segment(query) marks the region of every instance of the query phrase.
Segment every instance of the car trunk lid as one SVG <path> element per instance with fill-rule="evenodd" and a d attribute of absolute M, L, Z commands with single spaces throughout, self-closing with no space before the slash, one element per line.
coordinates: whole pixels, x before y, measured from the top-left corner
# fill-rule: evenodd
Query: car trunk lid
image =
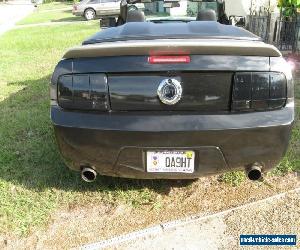
<path fill-rule="evenodd" d="M 232 77 L 233 73 L 226 72 L 157 72 L 148 74 L 138 73 L 110 74 L 107 76 L 110 95 L 111 109 L 114 111 L 175 111 L 198 111 L 210 113 L 211 112 L 227 112 L 230 108 L 230 104 Z M 174 104 L 169 105 L 164 103 L 164 96 L 159 97 L 158 90 L 160 85 L 167 81 L 175 81 L 179 83 L 182 89 L 182 94 L 178 101 Z"/>

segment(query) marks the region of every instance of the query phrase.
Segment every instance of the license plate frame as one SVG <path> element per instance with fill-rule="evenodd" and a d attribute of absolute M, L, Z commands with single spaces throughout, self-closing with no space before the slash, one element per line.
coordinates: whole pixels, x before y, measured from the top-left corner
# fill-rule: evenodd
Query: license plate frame
<path fill-rule="evenodd" d="M 195 165 L 196 155 L 195 151 L 191 150 L 146 150 L 146 168 L 147 172 L 152 173 L 172 173 L 193 174 L 195 171 Z"/>

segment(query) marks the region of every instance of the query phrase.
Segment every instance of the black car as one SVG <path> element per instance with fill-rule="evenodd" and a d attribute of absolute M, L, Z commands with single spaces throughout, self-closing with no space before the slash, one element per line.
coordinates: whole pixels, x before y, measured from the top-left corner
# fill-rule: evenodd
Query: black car
<path fill-rule="evenodd" d="M 267 171 L 276 166 L 284 155 L 289 143 L 294 116 L 294 96 L 291 70 L 279 51 L 274 47 L 263 42 L 260 38 L 241 28 L 222 24 L 210 19 L 212 15 L 207 15 L 209 21 L 187 18 L 174 18 L 151 21 L 144 20 L 143 13 L 132 10 L 130 22 L 119 21 L 116 27 L 107 28 L 88 39 L 80 46 L 69 50 L 58 64 L 53 74 L 51 82 L 51 117 L 60 150 L 68 166 L 73 170 L 82 171 L 83 180 L 90 181 L 95 179 L 97 174 L 122 177 L 155 179 L 159 178 L 174 179 L 189 179 L 246 168 L 250 179 L 255 180 L 261 178 L 261 172 Z"/>

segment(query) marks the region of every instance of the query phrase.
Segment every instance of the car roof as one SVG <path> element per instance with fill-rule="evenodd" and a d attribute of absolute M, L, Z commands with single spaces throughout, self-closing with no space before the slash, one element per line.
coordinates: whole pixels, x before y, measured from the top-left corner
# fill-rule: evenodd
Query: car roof
<path fill-rule="evenodd" d="M 214 21 L 193 21 L 189 22 L 171 22 L 163 23 L 141 22 L 135 22 L 129 23 L 116 27 L 108 28 L 99 32 L 83 42 L 83 45 L 105 42 L 125 41 L 132 40 L 142 40 L 165 39 L 191 39 L 195 38 L 200 39 L 227 39 L 242 40 L 261 41 L 261 38 L 246 30 L 245 29 L 229 25 L 224 25 Z"/>

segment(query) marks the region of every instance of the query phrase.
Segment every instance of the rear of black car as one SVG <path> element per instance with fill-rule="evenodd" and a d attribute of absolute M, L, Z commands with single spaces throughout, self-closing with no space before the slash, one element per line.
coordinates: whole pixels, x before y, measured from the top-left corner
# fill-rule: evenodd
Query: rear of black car
<path fill-rule="evenodd" d="M 59 62 L 52 77 L 51 88 L 51 116 L 60 150 L 69 167 L 79 171 L 86 167 L 92 169 L 100 174 L 133 178 L 155 178 L 185 179 L 220 173 L 237 169 L 244 169 L 257 167 L 264 172 L 277 165 L 287 149 L 294 117 L 294 105 L 292 76 L 287 64 L 275 49 L 258 45 L 254 42 L 246 42 L 251 47 L 252 52 L 244 45 L 245 41 L 205 40 L 207 49 L 203 49 L 203 41 L 189 45 L 184 41 L 176 41 L 176 45 L 163 46 L 164 41 L 145 41 L 139 50 L 138 41 L 135 53 L 122 43 L 117 51 L 112 51 L 110 56 L 104 46 L 110 46 L 109 42 L 82 46 L 79 50 L 67 53 L 64 59 Z M 178 102 L 171 105 L 165 104 L 158 94 L 159 87 L 164 81 L 181 83 L 182 93 Z M 237 48 L 232 50 L 233 43 L 237 43 Z M 221 44 L 214 48 L 213 43 Z"/>

